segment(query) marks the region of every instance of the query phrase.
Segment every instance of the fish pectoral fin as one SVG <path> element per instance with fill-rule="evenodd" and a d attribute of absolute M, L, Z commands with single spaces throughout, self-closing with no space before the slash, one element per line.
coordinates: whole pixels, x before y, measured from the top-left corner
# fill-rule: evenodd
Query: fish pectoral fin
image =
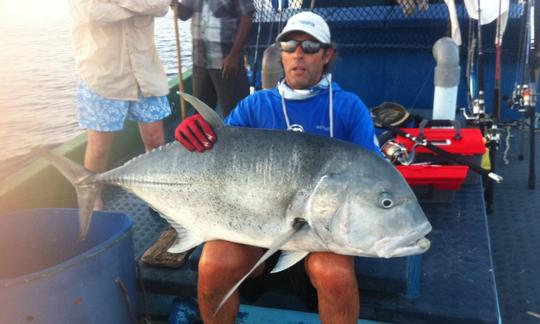
<path fill-rule="evenodd" d="M 271 245 L 266 252 L 244 276 L 229 290 L 220 303 L 216 309 L 214 315 L 221 309 L 224 304 L 236 290 L 245 279 L 256 269 L 272 255 L 276 252 L 283 246 L 299 231 L 308 223 L 304 219 L 295 218 L 291 227 L 291 228 L 279 236 Z"/>
<path fill-rule="evenodd" d="M 282 252 L 279 259 L 277 263 L 272 270 L 271 273 L 276 273 L 284 270 L 292 266 L 304 258 L 310 252 L 300 251 L 282 251 Z"/>
<path fill-rule="evenodd" d="M 174 227 L 177 233 L 176 240 L 174 244 L 166 252 L 173 253 L 181 253 L 191 249 L 192 248 L 197 246 L 204 242 L 205 240 L 194 234 L 190 232 L 181 226 L 176 225 L 172 227 Z"/>

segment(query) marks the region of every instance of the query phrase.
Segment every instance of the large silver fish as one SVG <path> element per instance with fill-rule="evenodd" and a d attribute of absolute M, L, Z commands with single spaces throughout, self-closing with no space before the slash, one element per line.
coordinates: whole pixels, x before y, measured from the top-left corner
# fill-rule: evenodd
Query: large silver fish
<path fill-rule="evenodd" d="M 424 236 L 432 230 L 413 192 L 397 170 L 388 162 L 379 156 L 354 144 L 339 140 L 302 133 L 277 130 L 238 128 L 226 126 L 216 113 L 195 97 L 183 94 L 184 98 L 190 102 L 213 127 L 218 139 L 212 150 L 204 153 L 191 153 L 175 142 L 136 157 L 122 166 L 101 174 L 94 174 L 73 162 L 48 151 L 41 151 L 42 155 L 57 167 L 75 186 L 79 197 L 81 238 L 84 238 L 89 229 L 93 203 L 99 186 L 105 183 L 119 185 L 138 196 L 158 211 L 178 231 L 178 241 L 169 251 L 176 252 L 185 251 L 208 240 L 221 239 L 269 249 L 258 264 L 278 249 L 284 251 L 273 272 L 288 268 L 313 251 L 330 251 L 338 254 L 387 258 L 424 253 L 431 244 Z"/>

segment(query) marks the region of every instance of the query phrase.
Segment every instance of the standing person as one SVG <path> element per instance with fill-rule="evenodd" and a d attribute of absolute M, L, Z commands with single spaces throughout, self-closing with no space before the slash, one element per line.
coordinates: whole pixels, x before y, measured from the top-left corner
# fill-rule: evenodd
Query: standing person
<path fill-rule="evenodd" d="M 168 81 L 157 52 L 154 40 L 154 17 L 163 16 L 167 13 L 171 0 L 149 0 L 145 1 L 131 0 L 69 0 L 70 13 L 74 19 L 73 39 L 75 58 L 80 79 L 77 97 L 79 112 L 79 125 L 87 130 L 88 136 L 84 165 L 87 169 L 96 172 L 103 172 L 107 170 L 107 163 L 115 132 L 122 130 L 126 118 L 137 121 L 146 152 L 165 143 L 162 119 L 172 113 L 166 96 L 168 92 Z M 94 204 L 94 209 L 103 209 L 103 203 L 100 196 Z"/>
<path fill-rule="evenodd" d="M 183 0 L 176 4 L 179 19 L 184 20 L 191 18 L 191 26 L 193 46 L 193 94 L 214 109 L 218 101 L 221 106 L 223 117 L 226 117 L 239 101 L 249 94 L 249 85 L 243 63 L 242 52 L 250 31 L 254 8 L 252 0 Z"/>
<path fill-rule="evenodd" d="M 228 125 L 244 127 L 284 129 L 334 137 L 355 143 L 380 154 L 372 121 L 365 105 L 357 96 L 340 88 L 336 83 L 331 81 L 330 68 L 334 53 L 328 25 L 321 17 L 310 12 L 302 12 L 290 18 L 282 32 L 276 38 L 280 48 L 285 77 L 276 88 L 260 91 L 242 100 L 225 121 Z M 199 263 L 198 284 L 198 297 L 200 312 L 205 323 L 233 323 L 239 308 L 239 296 L 236 291 L 214 318 L 213 313 L 226 292 L 246 273 L 264 253 L 264 249 L 225 241 L 206 241 Z M 360 309 L 358 287 L 355 272 L 354 257 L 325 252 L 313 252 L 307 256 L 304 263 L 307 275 L 317 292 L 320 317 L 323 323 L 357 323 Z M 187 149 L 201 151 L 211 148 L 216 138 L 208 123 L 198 115 L 193 115 L 178 126 L 175 136 Z M 253 276 L 258 276 L 274 266 L 268 264 L 255 271 Z"/>

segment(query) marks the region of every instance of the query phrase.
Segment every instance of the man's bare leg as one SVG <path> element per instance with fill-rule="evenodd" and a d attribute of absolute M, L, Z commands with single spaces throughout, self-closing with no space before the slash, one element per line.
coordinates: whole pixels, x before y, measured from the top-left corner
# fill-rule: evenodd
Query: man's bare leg
<path fill-rule="evenodd" d="M 199 262 L 198 279 L 198 300 L 201 317 L 205 324 L 230 324 L 234 323 L 239 309 L 239 295 L 236 291 L 223 306 L 219 312 L 214 316 L 214 313 L 225 294 L 244 276 L 264 253 L 264 249 L 220 240 L 206 242 Z M 264 267 L 260 266 L 251 276 L 257 276 L 262 274 Z"/>
<path fill-rule="evenodd" d="M 145 151 L 149 151 L 160 146 L 164 144 L 165 140 L 164 138 L 163 121 L 160 120 L 155 122 L 145 123 L 139 123 L 139 128 L 142 140 L 144 144 Z"/>
<path fill-rule="evenodd" d="M 85 153 L 84 164 L 85 168 L 96 173 L 107 172 L 108 160 L 114 137 L 114 132 L 103 132 L 91 130 L 88 130 L 87 137 L 87 144 Z M 94 204 L 94 210 L 103 210 L 103 201 L 100 193 Z"/>
<path fill-rule="evenodd" d="M 138 124 L 140 133 L 146 152 L 147 152 L 164 144 L 165 142 L 164 136 L 163 121 L 161 120 L 156 122 L 143 123 L 141 122 Z M 151 207 L 149 207 L 149 210 L 152 215 L 156 217 L 160 217 L 159 216 L 158 212 Z"/>
<path fill-rule="evenodd" d="M 306 270 L 311 281 L 317 291 L 320 320 L 324 323 L 357 323 L 359 316 L 360 308 L 358 287 L 354 267 L 354 257 L 322 252 L 314 252 L 309 254 L 305 262 Z"/>

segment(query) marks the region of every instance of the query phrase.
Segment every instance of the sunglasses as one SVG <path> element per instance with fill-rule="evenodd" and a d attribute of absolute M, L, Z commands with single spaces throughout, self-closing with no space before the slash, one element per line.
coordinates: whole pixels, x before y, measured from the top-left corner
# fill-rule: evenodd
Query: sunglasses
<path fill-rule="evenodd" d="M 280 42 L 279 43 L 281 51 L 288 53 L 293 53 L 299 45 L 304 53 L 309 54 L 313 54 L 318 53 L 321 48 L 326 48 L 330 47 L 326 44 L 323 44 L 317 41 L 309 40 L 299 41 L 293 40 L 289 40 Z"/>

